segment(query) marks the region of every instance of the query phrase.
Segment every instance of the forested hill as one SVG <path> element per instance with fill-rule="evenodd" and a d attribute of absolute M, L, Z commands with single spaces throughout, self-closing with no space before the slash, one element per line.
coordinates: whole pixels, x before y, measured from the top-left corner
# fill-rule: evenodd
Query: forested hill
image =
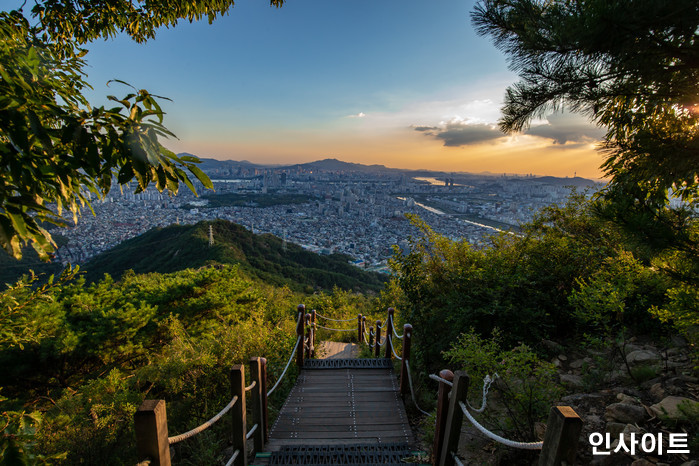
<path fill-rule="evenodd" d="M 297 245 L 289 243 L 284 247 L 281 239 L 269 234 L 257 235 L 234 223 L 222 220 L 210 222 L 205 221 L 192 225 L 172 225 L 165 228 L 157 228 L 122 243 L 114 248 L 95 257 L 82 267 L 90 281 L 99 280 L 105 272 L 117 279 L 127 270 L 131 269 L 138 273 L 157 272 L 164 273 L 216 264 L 238 264 L 242 269 L 268 283 L 276 286 L 287 285 L 293 290 L 310 292 L 317 288 L 330 289 L 335 286 L 346 290 L 367 291 L 379 291 L 387 278 L 377 273 L 366 272 L 348 263 L 349 257 L 341 254 L 321 255 L 305 250 Z M 214 246 L 209 246 L 209 224 L 213 228 Z"/>

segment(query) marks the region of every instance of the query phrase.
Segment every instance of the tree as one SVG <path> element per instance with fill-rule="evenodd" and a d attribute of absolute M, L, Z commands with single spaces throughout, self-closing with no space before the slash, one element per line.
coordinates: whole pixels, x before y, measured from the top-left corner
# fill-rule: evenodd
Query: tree
<path fill-rule="evenodd" d="M 89 205 L 92 196 L 103 197 L 110 191 L 114 177 L 122 186 L 135 178 L 140 192 L 153 183 L 159 191 L 177 192 L 181 182 L 194 192 L 194 187 L 185 169 L 208 188 L 213 187 L 209 179 L 196 165 L 196 157 L 178 157 L 161 145 L 160 138 L 175 136 L 163 125 L 163 112 L 158 102 L 161 98 L 143 90 L 135 90 L 122 98 L 107 97 L 116 104 L 113 108 L 91 107 L 81 92 L 89 86 L 82 71 L 87 51 L 79 46 L 100 37 L 107 38 L 124 32 L 139 43 L 154 37 L 158 27 L 176 25 L 180 19 L 192 21 L 207 17 L 210 22 L 220 15 L 226 14 L 233 4 L 233 0 L 208 0 L 156 2 L 121 0 L 37 1 L 31 11 L 32 25 L 21 11 L 0 12 L 0 246 L 16 258 L 21 258 L 22 245 L 29 244 L 46 260 L 56 245 L 41 223 L 48 222 L 64 227 L 63 210 L 68 209 L 76 222 L 80 206 Z M 284 0 L 270 0 L 271 5 L 280 7 Z"/>
<path fill-rule="evenodd" d="M 614 196 L 633 197 L 639 202 L 659 208 L 666 204 L 669 191 L 696 206 L 699 193 L 699 83 L 699 4 L 693 0 L 482 0 L 471 15 L 479 34 L 491 36 L 497 46 L 508 55 L 511 68 L 520 74 L 521 80 L 507 89 L 500 127 L 507 132 L 520 131 L 534 118 L 565 106 L 588 115 L 596 123 L 607 128 L 603 150 L 607 157 L 602 167 L 611 178 L 608 190 Z"/>

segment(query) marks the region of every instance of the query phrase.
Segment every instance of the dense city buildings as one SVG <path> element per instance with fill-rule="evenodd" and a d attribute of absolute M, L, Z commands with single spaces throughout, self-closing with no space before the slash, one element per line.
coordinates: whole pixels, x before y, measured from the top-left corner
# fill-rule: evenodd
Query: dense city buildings
<path fill-rule="evenodd" d="M 77 225 L 60 232 L 69 241 L 58 250 L 57 261 L 79 263 L 149 229 L 174 224 L 192 224 L 203 220 L 224 219 L 241 224 L 256 233 L 269 233 L 319 253 L 339 252 L 351 256 L 357 265 L 378 270 L 384 269 L 394 247 L 407 248 L 408 238 L 419 233 L 405 214 L 415 214 L 435 231 L 452 239 L 463 239 L 477 246 L 483 244 L 488 235 L 504 229 L 516 234 L 518 224 L 531 220 L 534 213 L 546 205 L 564 202 L 573 186 L 595 185 L 588 180 L 513 176 L 419 173 L 330 161 L 324 165 L 310 164 L 281 168 L 267 168 L 245 163 L 210 162 L 202 166 L 214 182 L 215 192 L 208 192 L 198 185 L 199 198 L 183 187 L 177 197 L 161 193 L 152 188 L 138 194 L 133 184 L 114 189 L 105 199 L 93 201 L 94 215 L 85 210 Z"/>

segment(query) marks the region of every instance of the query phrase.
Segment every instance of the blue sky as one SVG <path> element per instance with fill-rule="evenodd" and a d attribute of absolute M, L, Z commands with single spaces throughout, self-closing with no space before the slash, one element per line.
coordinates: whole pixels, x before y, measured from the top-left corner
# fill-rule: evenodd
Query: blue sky
<path fill-rule="evenodd" d="M 229 14 L 210 25 L 205 21 L 160 30 L 156 38 L 143 45 L 123 37 L 89 44 L 87 73 L 95 89 L 89 100 L 102 105 L 107 94 L 122 95 L 129 91 L 118 84 L 104 85 L 110 79 L 120 79 L 173 100 L 165 104 L 166 124 L 180 139 L 164 142 L 172 150 L 190 152 L 200 156 L 268 163 L 297 163 L 331 157 L 362 163 L 382 163 L 389 166 L 478 172 L 482 171 L 597 176 L 601 158 L 592 148 L 602 133 L 579 118 L 561 114 L 535 123 L 529 134 L 504 137 L 495 127 L 506 86 L 518 80 L 507 68 L 505 58 L 487 38 L 476 36 L 468 15 L 476 2 L 449 0 L 413 1 L 381 0 L 290 0 L 280 9 L 270 7 L 266 0 L 239 0 Z"/>

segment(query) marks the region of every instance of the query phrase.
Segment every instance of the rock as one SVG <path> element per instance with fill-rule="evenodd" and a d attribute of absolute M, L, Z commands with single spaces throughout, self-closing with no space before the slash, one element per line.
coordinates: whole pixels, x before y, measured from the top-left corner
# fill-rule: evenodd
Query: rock
<path fill-rule="evenodd" d="M 569 364 L 569 367 L 573 369 L 580 369 L 586 362 L 585 360 L 581 359 L 577 359 Z"/>
<path fill-rule="evenodd" d="M 562 405 L 579 406 L 585 403 L 589 403 L 591 404 L 596 403 L 604 397 L 600 394 L 590 393 L 578 393 L 574 394 L 568 395 L 561 398 Z"/>
<path fill-rule="evenodd" d="M 556 368 L 560 368 L 562 364 L 560 360 L 558 358 L 554 358 L 552 362 L 552 363 Z"/>
<path fill-rule="evenodd" d="M 621 403 L 630 404 L 634 404 L 634 405 L 638 404 L 637 400 L 633 397 L 624 393 L 619 393 L 617 394 L 617 398 Z"/>
<path fill-rule="evenodd" d="M 681 464 L 681 466 L 699 466 L 699 461 L 695 460 L 690 460 L 692 461 L 688 461 Z"/>
<path fill-rule="evenodd" d="M 632 462 L 630 466 L 656 466 L 656 464 L 649 461 L 645 459 L 641 458 L 642 459 L 638 459 Z"/>
<path fill-rule="evenodd" d="M 600 416 L 596 415 L 587 415 L 584 419 L 585 425 L 590 429 L 594 431 L 599 431 L 604 425 L 604 420 Z"/>
<path fill-rule="evenodd" d="M 626 424 L 615 422 L 607 422 L 605 429 L 605 432 L 611 434 L 612 439 L 613 438 L 618 438 L 620 434 L 625 430 Z"/>
<path fill-rule="evenodd" d="M 656 383 L 650 387 L 649 392 L 652 397 L 655 401 L 659 401 L 663 399 L 665 396 L 665 391 L 662 387 L 662 383 Z"/>
<path fill-rule="evenodd" d="M 650 408 L 658 418 L 670 420 L 681 420 L 686 418 L 688 414 L 688 409 L 690 414 L 699 410 L 699 402 L 684 397 L 676 396 L 668 396 L 658 403 L 651 406 Z M 684 413 L 680 408 L 680 404 L 685 406 Z"/>
<path fill-rule="evenodd" d="M 622 432 L 624 434 L 629 434 L 634 433 L 637 438 L 644 433 L 645 433 L 645 431 L 639 427 L 633 424 L 626 424 Z"/>
<path fill-rule="evenodd" d="M 627 424 L 634 424 L 642 422 L 646 418 L 647 414 L 643 407 L 625 403 L 615 403 L 607 406 L 605 413 L 605 419 L 608 421 L 615 421 Z"/>
<path fill-rule="evenodd" d="M 575 388 L 582 388 L 584 385 L 582 377 L 578 375 L 570 374 L 561 374 L 560 379 L 561 383 L 571 386 Z"/>
<path fill-rule="evenodd" d="M 560 354 L 564 349 L 563 345 L 553 341 L 544 339 L 542 343 L 547 349 L 553 353 L 558 353 Z"/>
<path fill-rule="evenodd" d="M 626 360 L 630 366 L 651 365 L 659 363 L 662 359 L 660 354 L 654 351 L 648 350 L 636 350 L 631 352 L 626 355 Z"/>
<path fill-rule="evenodd" d="M 559 354 L 558 357 L 558 359 L 562 361 L 565 361 L 569 358 L 563 354 Z"/>

